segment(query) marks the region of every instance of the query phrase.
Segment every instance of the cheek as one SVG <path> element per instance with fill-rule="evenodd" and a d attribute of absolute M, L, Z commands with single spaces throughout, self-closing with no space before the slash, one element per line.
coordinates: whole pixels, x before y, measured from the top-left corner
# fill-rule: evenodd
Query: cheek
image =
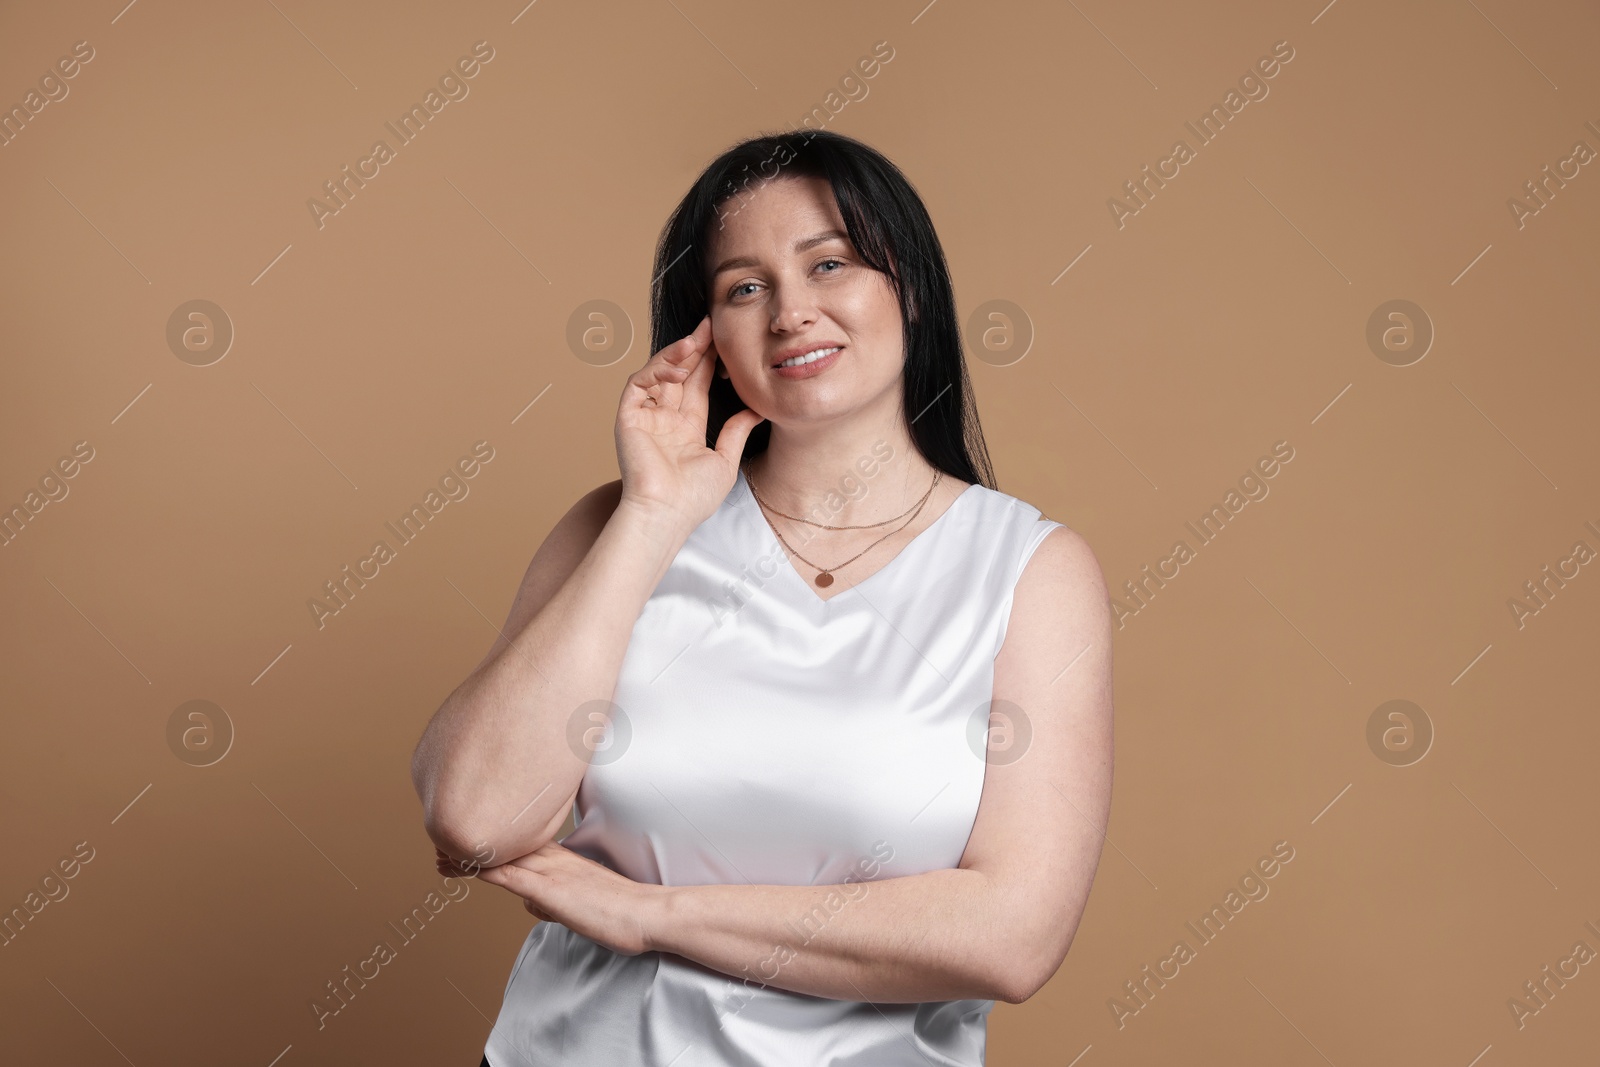
<path fill-rule="evenodd" d="M 714 309 L 712 313 L 712 330 L 713 342 L 723 366 L 717 371 L 720 377 L 728 367 L 741 367 L 761 358 L 762 352 L 760 335 L 758 330 L 749 317 L 731 309 L 720 310 Z"/>
<path fill-rule="evenodd" d="M 841 293 L 837 306 L 842 316 L 848 316 L 856 329 L 887 337 L 900 331 L 900 310 L 894 292 L 882 274 L 861 275 L 859 282 Z"/>
<path fill-rule="evenodd" d="M 894 349 L 902 334 L 902 326 L 900 310 L 893 292 L 883 283 L 875 281 L 856 287 L 837 305 L 842 324 L 858 336 L 871 338 L 876 345 L 885 349 Z"/>

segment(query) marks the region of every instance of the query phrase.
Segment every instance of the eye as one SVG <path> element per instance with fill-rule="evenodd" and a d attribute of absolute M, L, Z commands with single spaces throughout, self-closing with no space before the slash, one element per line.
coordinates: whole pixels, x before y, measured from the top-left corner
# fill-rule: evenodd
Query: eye
<path fill-rule="evenodd" d="M 750 294 L 741 291 L 747 288 L 758 287 L 760 283 L 752 282 L 745 282 L 732 287 L 728 293 L 728 299 L 733 300 Z M 848 261 L 835 257 L 830 257 L 819 262 L 815 267 L 819 268 L 830 265 L 836 268 L 842 268 L 849 265 Z M 838 269 L 825 271 L 823 273 L 840 273 Z"/>

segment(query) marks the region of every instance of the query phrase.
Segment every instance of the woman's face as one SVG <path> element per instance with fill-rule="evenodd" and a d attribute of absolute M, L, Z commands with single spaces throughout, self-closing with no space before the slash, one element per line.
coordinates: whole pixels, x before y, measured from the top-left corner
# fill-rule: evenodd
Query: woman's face
<path fill-rule="evenodd" d="M 712 232 L 708 260 L 712 338 L 724 370 L 745 404 L 778 426 L 795 431 L 873 407 L 895 408 L 900 402 L 904 348 L 900 310 L 888 277 L 863 263 L 849 240 L 829 183 L 823 178 L 787 177 L 763 182 L 744 198 L 723 205 L 723 227 Z M 807 367 L 785 368 L 779 363 L 795 353 L 828 348 L 840 349 Z"/>

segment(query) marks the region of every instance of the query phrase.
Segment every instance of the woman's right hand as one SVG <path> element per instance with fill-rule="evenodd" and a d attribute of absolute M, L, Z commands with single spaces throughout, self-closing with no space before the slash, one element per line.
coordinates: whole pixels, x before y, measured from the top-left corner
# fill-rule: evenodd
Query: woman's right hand
<path fill-rule="evenodd" d="M 721 430 L 714 450 L 706 446 L 708 398 L 717 357 L 711 333 L 710 316 L 704 317 L 692 333 L 663 348 L 627 380 L 619 406 L 615 432 L 622 482 L 622 503 L 654 513 L 676 514 L 692 528 L 714 513 L 733 487 L 746 438 L 764 418 L 747 408 L 728 419 Z"/>

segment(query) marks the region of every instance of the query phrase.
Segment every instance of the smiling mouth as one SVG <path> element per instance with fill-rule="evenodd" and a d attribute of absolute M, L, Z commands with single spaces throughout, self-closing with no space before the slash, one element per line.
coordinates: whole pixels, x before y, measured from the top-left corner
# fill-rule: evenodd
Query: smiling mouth
<path fill-rule="evenodd" d="M 784 360 L 774 366 L 780 368 L 802 366 L 827 357 L 841 350 L 843 346 L 835 346 L 815 350 L 804 355 Z"/>

